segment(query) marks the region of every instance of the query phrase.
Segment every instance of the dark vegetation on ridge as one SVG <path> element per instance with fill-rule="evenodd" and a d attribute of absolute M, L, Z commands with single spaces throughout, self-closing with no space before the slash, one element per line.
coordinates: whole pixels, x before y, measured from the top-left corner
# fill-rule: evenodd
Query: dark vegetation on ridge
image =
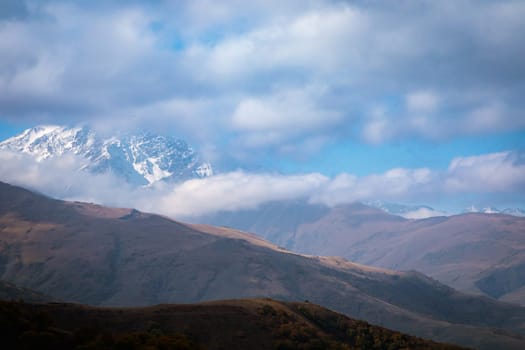
<path fill-rule="evenodd" d="M 97 308 L 65 303 L 31 304 L 20 302 L 0 302 L 0 335 L 3 345 L 10 349 L 72 349 L 85 350 L 106 349 L 125 350 L 177 349 L 181 350 L 222 349 L 312 349 L 340 350 L 361 349 L 380 350 L 413 349 L 460 350 L 457 346 L 436 343 L 374 326 L 362 321 L 357 321 L 310 303 L 285 303 L 264 299 L 222 301 L 198 304 L 176 305 L 161 305 L 143 308 Z"/>
<path fill-rule="evenodd" d="M 18 300 L 22 300 L 26 302 L 48 302 L 55 301 L 52 297 L 36 292 L 32 290 L 20 287 L 8 282 L 0 280 L 0 300 L 12 300 L 16 301 Z"/>

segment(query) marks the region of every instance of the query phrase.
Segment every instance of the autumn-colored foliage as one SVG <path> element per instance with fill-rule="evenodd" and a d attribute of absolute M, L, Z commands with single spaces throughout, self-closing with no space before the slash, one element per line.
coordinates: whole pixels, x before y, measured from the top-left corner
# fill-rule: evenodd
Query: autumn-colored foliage
<path fill-rule="evenodd" d="M 189 305 L 161 305 L 147 308 L 98 308 L 65 303 L 31 304 L 20 302 L 0 302 L 0 336 L 2 348 L 26 350 L 39 349 L 66 350 L 185 350 L 221 349 L 334 350 L 367 349 L 375 350 L 418 349 L 454 350 L 460 348 L 450 345 L 440 344 L 396 332 L 351 319 L 310 303 L 286 303 L 265 299 L 252 299 Z"/>
<path fill-rule="evenodd" d="M 152 328 L 148 331 L 111 332 L 111 330 L 88 326 L 71 331 L 57 328 L 54 324 L 52 315 L 46 312 L 27 313 L 18 302 L 1 302 L 0 307 L 0 337 L 6 349 L 31 349 L 68 350 L 72 349 L 81 350 L 200 350 L 205 348 L 190 340 L 186 335 L 179 333 L 165 334 L 157 328 Z"/>

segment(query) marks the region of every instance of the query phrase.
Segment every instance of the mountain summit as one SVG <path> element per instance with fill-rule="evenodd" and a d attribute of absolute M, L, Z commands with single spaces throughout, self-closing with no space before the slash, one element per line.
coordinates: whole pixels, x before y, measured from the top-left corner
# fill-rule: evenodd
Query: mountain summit
<path fill-rule="evenodd" d="M 199 155 L 183 140 L 148 133 L 128 134 L 106 138 L 100 136 L 93 130 L 87 127 L 39 126 L 25 130 L 19 135 L 10 138 L 0 143 L 0 149 L 25 153 L 33 156 L 39 161 L 54 157 L 72 154 L 82 157 L 87 160 L 83 168 L 96 173 L 111 172 L 132 184 L 139 185 L 149 185 L 161 180 L 174 181 L 212 176 L 213 171 L 210 163 L 201 161 Z"/>

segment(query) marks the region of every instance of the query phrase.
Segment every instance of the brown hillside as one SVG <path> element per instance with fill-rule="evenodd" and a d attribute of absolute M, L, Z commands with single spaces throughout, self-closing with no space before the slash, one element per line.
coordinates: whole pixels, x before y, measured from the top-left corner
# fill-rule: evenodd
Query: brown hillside
<path fill-rule="evenodd" d="M 500 348 L 521 349 L 525 342 L 525 309 L 479 297 L 461 294 L 418 273 L 402 273 L 358 265 L 341 259 L 307 256 L 290 253 L 252 236 L 236 231 L 184 224 L 162 217 L 132 210 L 110 209 L 87 204 L 56 201 L 13 186 L 0 183 L 0 277 L 21 286 L 39 291 L 58 299 L 95 305 L 132 306 L 166 303 L 190 303 L 208 300 L 255 297 L 269 297 L 287 300 L 309 300 L 359 319 L 426 338 L 484 349 Z"/>
<path fill-rule="evenodd" d="M 470 214 L 415 220 L 407 220 L 358 203 L 330 208 L 298 201 L 269 203 L 257 209 L 235 212 L 226 212 L 197 219 L 201 222 L 232 227 L 255 233 L 277 244 L 305 254 L 341 256 L 362 264 L 398 270 L 417 270 L 459 290 L 489 296 L 493 298 L 524 304 L 525 272 L 525 218 L 499 214 Z"/>

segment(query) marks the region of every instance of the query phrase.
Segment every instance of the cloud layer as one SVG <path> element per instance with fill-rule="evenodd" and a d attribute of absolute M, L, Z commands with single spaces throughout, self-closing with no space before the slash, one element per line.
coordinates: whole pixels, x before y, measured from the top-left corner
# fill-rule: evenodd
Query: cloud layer
<path fill-rule="evenodd" d="M 486 154 L 452 159 L 447 169 L 437 169 L 427 148 L 416 155 L 426 161 L 387 165 L 374 173 L 365 170 L 367 158 L 340 156 L 356 145 L 362 149 L 387 148 L 407 141 L 435 145 L 471 138 L 492 137 L 497 141 L 510 134 L 525 133 L 525 44 L 525 2 L 514 0 L 468 0 L 375 2 L 331 0 L 249 1 L 119 1 L 5 0 L 0 7 L 0 121 L 27 126 L 44 123 L 67 124 L 89 123 L 107 134 L 117 129 L 146 128 L 184 138 L 197 146 L 224 174 L 208 179 L 144 189 L 127 188 L 109 175 L 94 176 L 76 172 L 83 160 L 68 158 L 39 164 L 20 155 L 2 153 L 1 179 L 25 185 L 62 198 L 89 200 L 117 206 L 134 206 L 175 216 L 213 210 L 255 206 L 267 200 L 303 197 L 332 205 L 358 200 L 385 199 L 425 202 L 446 196 L 465 202 L 486 195 L 492 201 L 523 202 L 524 186 L 523 153 L 512 151 L 487 153 L 522 147 L 523 142 L 457 154 Z M 321 158 L 328 147 L 338 148 L 325 164 L 357 159 L 361 164 L 313 169 L 333 176 L 317 174 L 281 175 L 267 172 L 264 162 L 274 162 L 272 169 L 280 169 L 279 162 Z M 230 171 L 237 168 L 252 170 Z"/>
<path fill-rule="evenodd" d="M 524 129 L 523 102 L 525 71 L 525 4 L 521 1 L 434 1 L 383 3 L 360 1 L 249 1 L 214 2 L 205 0 L 144 2 L 83 2 L 25 0 L 18 2 L 9 1 L 0 11 L 0 115 L 7 120 L 60 123 L 90 122 L 101 125 L 110 121 L 120 127 L 150 126 L 179 132 L 210 149 L 217 146 L 291 153 L 303 151 L 306 144 L 312 152 L 330 140 L 356 139 L 375 144 L 412 136 L 433 140 Z"/>
<path fill-rule="evenodd" d="M 249 209 L 269 201 L 301 198 L 331 206 L 347 203 L 380 199 L 395 201 L 412 201 L 427 198 L 452 198 L 466 194 L 479 193 L 507 196 L 511 195 L 523 197 L 525 193 L 525 158 L 521 152 L 504 152 L 454 159 L 446 171 L 438 172 L 427 169 L 393 169 L 381 174 L 362 176 L 344 173 L 331 178 L 315 173 L 296 175 L 258 174 L 239 171 L 221 174 L 208 178 L 190 180 L 179 184 L 159 183 L 151 187 L 131 187 L 110 174 L 93 174 L 80 170 L 85 160 L 72 156 L 53 158 L 39 162 L 27 155 L 0 150 L 0 180 L 27 187 L 58 198 L 94 202 L 112 206 L 133 207 L 143 210 L 167 215 L 177 218 L 183 218 L 225 210 Z M 429 214 L 419 212 L 412 215 L 419 217 Z"/>

